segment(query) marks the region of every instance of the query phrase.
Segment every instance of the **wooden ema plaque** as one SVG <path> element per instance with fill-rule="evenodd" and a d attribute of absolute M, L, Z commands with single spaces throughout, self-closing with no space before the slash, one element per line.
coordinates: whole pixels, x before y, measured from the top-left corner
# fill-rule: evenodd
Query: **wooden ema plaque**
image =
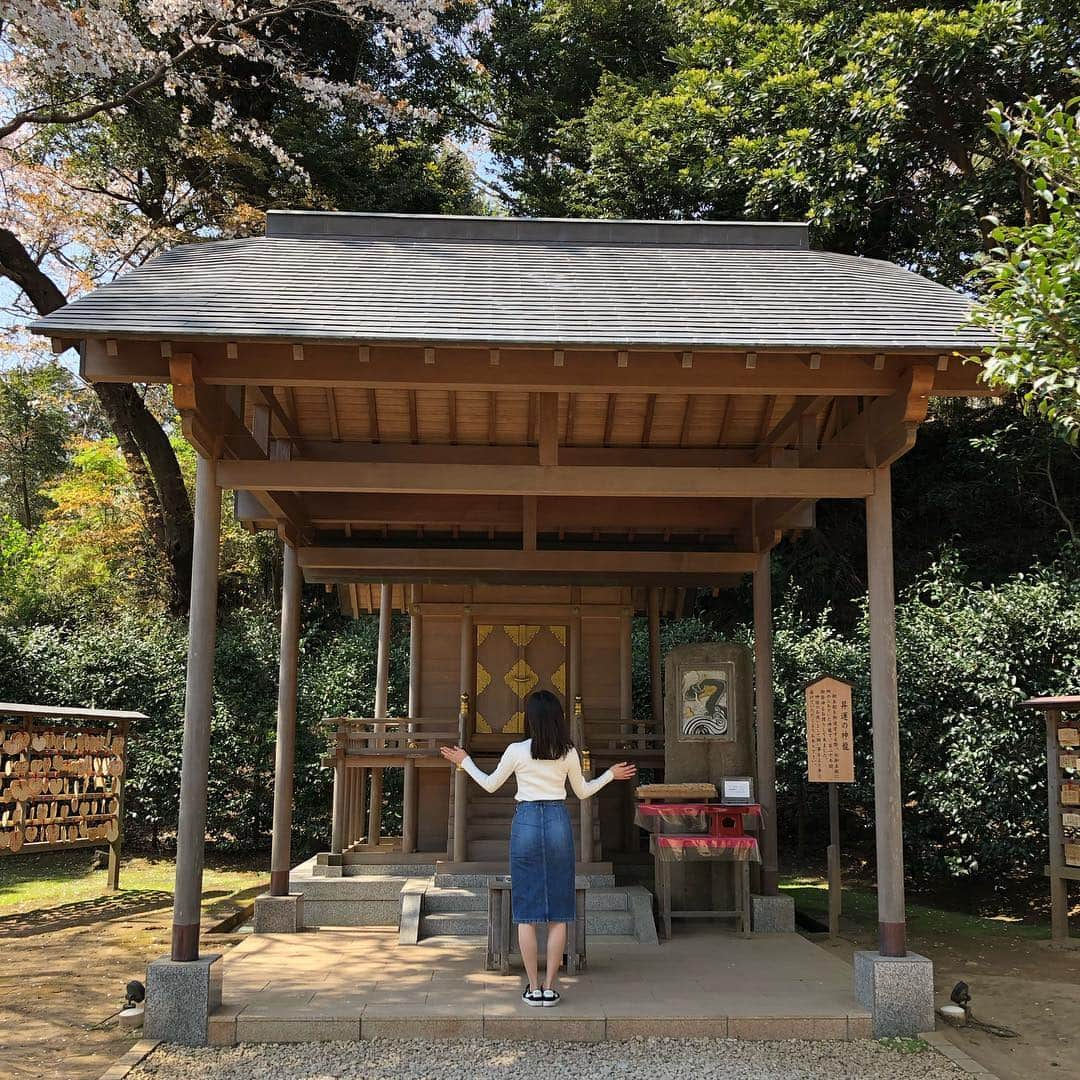
<path fill-rule="evenodd" d="M 852 689 L 850 683 L 833 677 L 822 677 L 808 684 L 805 689 L 807 734 L 808 776 L 809 782 L 838 783 L 854 783 L 853 727 L 852 714 Z"/>
<path fill-rule="evenodd" d="M 49 850 L 80 846 L 116 845 L 121 834 L 122 784 L 125 771 L 126 723 L 120 729 L 78 730 L 67 727 L 26 723 L 0 716 L 0 853 Z"/>

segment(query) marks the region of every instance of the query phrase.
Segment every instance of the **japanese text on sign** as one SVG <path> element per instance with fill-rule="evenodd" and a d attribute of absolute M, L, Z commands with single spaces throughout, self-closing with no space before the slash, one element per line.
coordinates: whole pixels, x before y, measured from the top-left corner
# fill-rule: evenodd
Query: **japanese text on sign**
<path fill-rule="evenodd" d="M 809 782 L 850 783 L 854 781 L 852 702 L 851 685 L 839 679 L 824 677 L 808 685 L 805 691 L 807 726 L 808 776 Z"/>

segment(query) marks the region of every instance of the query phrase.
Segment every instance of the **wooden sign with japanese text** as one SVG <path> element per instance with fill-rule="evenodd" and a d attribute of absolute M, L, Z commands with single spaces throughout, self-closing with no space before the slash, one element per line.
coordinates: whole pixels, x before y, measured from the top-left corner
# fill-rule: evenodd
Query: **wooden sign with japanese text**
<path fill-rule="evenodd" d="M 850 783 L 854 781 L 852 702 L 852 687 L 846 681 L 831 677 L 822 677 L 807 685 L 805 691 L 807 732 L 808 780 L 817 783 Z"/>

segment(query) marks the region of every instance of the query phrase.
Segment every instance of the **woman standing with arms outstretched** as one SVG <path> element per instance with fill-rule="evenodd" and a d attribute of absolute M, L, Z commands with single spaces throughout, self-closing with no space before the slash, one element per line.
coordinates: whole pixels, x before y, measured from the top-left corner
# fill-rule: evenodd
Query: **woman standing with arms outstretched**
<path fill-rule="evenodd" d="M 511 829 L 510 852 L 513 921 L 518 925 L 519 946 L 529 981 L 521 998 L 529 1006 L 556 1006 L 561 996 L 553 987 L 567 940 L 567 923 L 575 919 L 575 857 L 571 825 L 565 802 L 567 780 L 579 800 L 592 797 L 613 780 L 630 780 L 637 768 L 625 762 L 613 766 L 600 776 L 586 782 L 561 703 L 551 691 L 538 691 L 529 696 L 525 705 L 526 739 L 509 745 L 492 774 L 482 772 L 461 746 L 442 747 L 443 756 L 465 771 L 489 793 L 494 793 L 514 774 L 517 780 L 517 805 Z M 539 982 L 536 924 L 547 923 L 546 977 Z"/>

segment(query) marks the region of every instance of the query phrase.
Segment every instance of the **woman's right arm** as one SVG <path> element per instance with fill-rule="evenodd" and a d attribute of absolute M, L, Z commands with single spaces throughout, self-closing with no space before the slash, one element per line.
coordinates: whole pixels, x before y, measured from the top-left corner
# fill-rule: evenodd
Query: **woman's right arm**
<path fill-rule="evenodd" d="M 462 767 L 472 779 L 489 793 L 495 793 L 509 778 L 514 773 L 517 761 L 517 755 L 515 749 L 516 744 L 510 744 L 505 751 L 493 772 L 489 774 L 484 773 L 472 760 L 470 756 L 466 756 L 462 763 Z"/>

